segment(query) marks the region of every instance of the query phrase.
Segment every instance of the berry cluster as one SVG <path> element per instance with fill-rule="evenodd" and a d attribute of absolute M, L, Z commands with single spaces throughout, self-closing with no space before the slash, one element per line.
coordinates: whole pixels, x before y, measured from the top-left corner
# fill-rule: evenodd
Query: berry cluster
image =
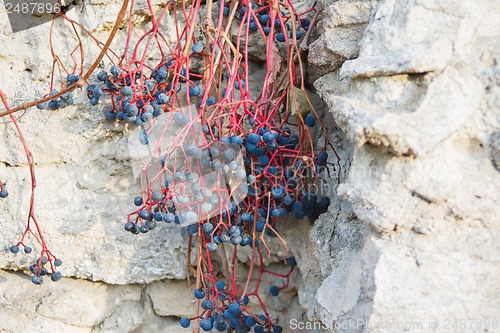
<path fill-rule="evenodd" d="M 329 151 L 335 152 L 329 143 L 327 131 L 303 88 L 303 74 L 297 63 L 300 55 L 294 45 L 310 27 L 310 21 L 306 16 L 313 8 L 299 15 L 290 4 L 278 10 L 269 3 L 219 2 L 219 12 L 214 11 L 215 20 L 209 15 L 200 18 L 201 0 L 195 0 L 187 11 L 171 8 L 173 13 L 185 13 L 184 26 L 176 15 L 177 41 L 171 45 L 161 32 L 159 19 L 152 13 L 152 29 L 145 35 L 140 37 L 131 54 L 125 54 L 108 72 L 102 71 L 96 76 L 100 86 L 90 84 L 87 89 L 91 105 L 97 105 L 104 92 L 109 95 L 110 105 L 105 112 L 106 118 L 139 126 L 140 143 L 151 146 L 152 157 L 145 161 L 141 176 L 142 193 L 133 200 L 136 207 L 129 215 L 124 227 L 127 232 L 138 234 L 160 229 L 163 223 L 186 226 L 190 239 L 197 239 L 199 260 L 196 269 L 197 285 L 193 295 L 199 306 L 198 315 L 192 318 L 181 318 L 181 327 L 189 327 L 194 321 L 203 331 L 282 332 L 281 326 L 273 324 L 258 290 L 264 273 L 285 281 L 269 288 L 269 295 L 276 296 L 286 287 L 296 262 L 292 256 L 285 261 L 290 267 L 288 274 L 279 274 L 266 269 L 263 260 L 263 249 L 270 251 L 266 243 L 267 238 L 278 238 L 286 245 L 279 232 L 279 220 L 289 218 L 289 212 L 297 219 L 317 216 L 328 209 L 329 198 L 318 193 L 319 182 L 328 171 Z M 217 256 L 234 261 L 240 247 L 251 248 L 252 258 L 251 271 L 258 261 L 257 283 L 253 289 L 249 287 L 251 276 L 244 287 L 235 281 L 235 266 L 216 268 Z M 249 56 L 246 52 L 252 31 L 254 38 L 262 38 L 267 46 L 264 52 L 267 62 L 267 70 L 262 82 L 250 83 Z M 154 43 L 159 49 L 163 59 L 153 65 L 145 62 Z M 154 136 L 156 123 L 164 124 L 160 135 Z M 229 28 L 238 30 L 230 40 L 226 35 Z M 218 278 L 218 269 L 222 270 L 227 280 Z M 262 309 L 260 314 L 254 313 L 255 303 Z M 275 52 L 276 45 L 287 52 Z"/>
<path fill-rule="evenodd" d="M 308 16 L 315 8 L 298 13 L 291 3 L 235 1 L 221 1 L 210 11 L 203 10 L 204 0 L 194 0 L 188 5 L 172 1 L 155 13 L 151 1 L 147 0 L 152 27 L 133 44 L 133 18 L 129 17 L 125 50 L 120 57 L 111 51 L 107 55 L 113 65 L 97 74 L 97 81 L 85 88 L 91 106 L 108 103 L 104 114 L 108 120 L 128 123 L 139 127 L 139 142 L 150 147 L 151 156 L 145 161 L 141 176 L 141 193 L 134 200 L 135 209 L 128 214 L 125 230 L 137 235 L 161 228 L 163 224 L 175 224 L 186 227 L 191 245 L 196 244 L 198 256 L 197 264 L 187 263 L 197 282 L 194 294 L 198 307 L 195 318 L 181 318 L 181 326 L 197 325 L 204 331 L 268 332 L 279 333 L 283 329 L 271 321 L 259 289 L 263 275 L 268 274 L 280 281 L 269 288 L 268 293 L 276 297 L 287 287 L 296 263 L 292 256 L 284 261 L 289 267 L 287 275 L 266 270 L 263 259 L 264 249 L 271 253 L 265 239 L 277 238 L 286 244 L 279 231 L 281 219 L 315 217 L 328 209 L 329 199 L 318 192 L 322 179 L 329 172 L 331 152 L 338 157 L 328 139 L 328 132 L 310 100 L 305 88 L 302 58 L 296 41 L 306 38 L 311 25 Z M 53 269 L 62 263 L 48 251 L 41 235 L 42 255 L 30 268 L 35 285 L 41 283 L 50 270 L 52 280 L 57 281 L 62 275 Z M 249 275 L 245 284 L 235 280 L 236 254 L 243 246 L 251 250 L 250 272 L 257 270 L 257 277 Z M 73 104 L 72 90 L 45 103 L 37 104 L 40 109 L 58 109 Z M 259 66 L 265 67 L 265 75 L 256 81 L 251 79 L 251 60 L 266 59 Z M 62 84 L 62 89 L 82 84 L 88 76 L 69 74 Z M 167 36 L 163 17 L 172 13 L 175 37 Z M 249 45 L 260 39 L 263 53 L 255 57 L 248 53 Z M 27 254 L 32 250 L 22 244 L 28 228 L 20 242 L 10 248 L 16 254 L 21 244 Z M 51 87 L 50 97 L 59 93 Z M 162 57 L 154 63 L 152 54 Z M 155 130 L 159 123 L 162 127 L 159 135 Z M 252 278 L 257 282 L 249 286 Z"/>
<path fill-rule="evenodd" d="M 33 283 L 39 285 L 43 283 L 43 276 L 50 275 L 52 281 L 56 282 L 62 278 L 62 274 L 54 269 L 54 268 L 62 265 L 62 260 L 55 257 L 48 251 L 45 251 L 48 256 L 43 255 L 37 259 L 35 263 L 29 266 L 29 270 L 33 275 L 31 279 Z M 20 246 L 22 246 L 26 254 L 30 254 L 33 250 L 31 247 L 27 246 L 21 242 L 17 244 L 10 247 L 10 253 L 16 254 L 20 252 Z M 47 263 L 50 266 L 48 271 L 46 267 Z"/>
<path fill-rule="evenodd" d="M 37 104 L 37 108 L 41 110 L 45 109 L 52 110 L 62 109 L 74 104 L 73 95 L 73 91 L 69 91 L 53 99 L 48 102 L 45 102 Z M 74 74 L 68 74 L 65 83 L 63 84 L 62 89 L 68 88 L 75 84 L 80 80 L 81 76 Z M 60 92 L 54 88 L 49 94 L 50 97 Z"/>
<path fill-rule="evenodd" d="M 251 6 L 242 5 L 239 9 L 238 19 L 241 21 L 248 21 L 248 29 L 251 31 L 256 31 L 261 30 L 266 36 L 270 35 L 273 30 L 274 32 L 275 40 L 279 42 L 285 42 L 294 37 L 297 41 L 303 37 L 303 32 L 309 31 L 310 23 L 309 18 L 305 17 L 302 18 L 295 12 L 289 15 L 284 11 L 282 9 L 277 16 L 270 12 L 270 7 L 267 5 L 260 6 L 254 2 L 250 2 Z M 230 10 L 230 2 L 225 2 L 220 0 L 218 5 L 223 5 L 224 16 L 229 16 Z M 251 7 L 252 11 L 248 11 L 249 7 Z M 303 17 L 307 12 L 302 14 Z M 274 16 L 274 20 L 271 18 Z"/>

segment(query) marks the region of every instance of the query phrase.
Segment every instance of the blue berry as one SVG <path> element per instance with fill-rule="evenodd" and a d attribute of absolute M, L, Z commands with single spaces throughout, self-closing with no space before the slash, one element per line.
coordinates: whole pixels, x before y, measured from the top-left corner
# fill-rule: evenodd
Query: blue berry
<path fill-rule="evenodd" d="M 315 125 L 316 120 L 313 114 L 308 114 L 306 117 L 305 122 L 308 127 L 314 127 Z"/>
<path fill-rule="evenodd" d="M 273 328 L 273 333 L 281 333 L 283 332 L 283 328 L 280 326 L 278 325 Z"/>
<path fill-rule="evenodd" d="M 242 140 L 241 136 L 232 136 L 230 139 L 231 144 L 239 146 L 241 146 L 243 142 L 243 138 Z"/>
<path fill-rule="evenodd" d="M 160 93 L 157 97 L 157 101 L 159 105 L 168 103 L 169 99 L 167 95 L 163 93 Z"/>
<path fill-rule="evenodd" d="M 271 28 L 269 27 L 264 27 L 263 30 L 265 35 L 268 36 L 271 30 Z"/>
<path fill-rule="evenodd" d="M 236 177 L 240 179 L 243 179 L 247 177 L 246 171 L 242 169 L 238 169 L 236 173 Z"/>
<path fill-rule="evenodd" d="M 160 202 L 162 200 L 163 196 L 162 192 L 160 191 L 156 191 L 152 193 L 151 199 L 155 202 Z"/>
<path fill-rule="evenodd" d="M 216 283 L 216 287 L 218 291 L 222 291 L 226 286 L 226 283 L 224 281 L 220 280 L 219 279 Z"/>
<path fill-rule="evenodd" d="M 212 223 L 211 222 L 207 222 L 202 225 L 202 230 L 207 233 L 209 233 L 213 231 L 214 227 Z"/>
<path fill-rule="evenodd" d="M 261 326 L 257 326 L 254 328 L 254 332 L 257 333 L 265 333 L 264 328 Z"/>
<path fill-rule="evenodd" d="M 276 199 L 278 199 L 282 197 L 283 195 L 284 189 L 281 187 L 276 187 L 278 188 L 273 188 L 272 191 L 272 196 Z"/>
<path fill-rule="evenodd" d="M 146 228 L 149 230 L 153 230 L 157 227 L 157 223 L 154 219 L 153 221 L 147 221 L 145 224 Z"/>
<path fill-rule="evenodd" d="M 287 265 L 291 266 L 295 266 L 297 264 L 296 260 L 294 256 L 287 258 L 285 261 Z"/>
<path fill-rule="evenodd" d="M 270 16 L 266 14 L 265 14 L 263 15 L 259 18 L 259 20 L 260 22 L 264 24 L 265 24 L 270 20 Z"/>
<path fill-rule="evenodd" d="M 28 246 L 25 246 L 24 248 L 24 252 L 27 253 L 27 254 L 32 252 L 32 248 Z"/>
<path fill-rule="evenodd" d="M 248 327 L 254 327 L 252 326 L 256 325 L 257 321 L 251 316 L 250 316 L 246 318 L 245 323 Z"/>
<path fill-rule="evenodd" d="M 279 33 L 277 34 L 276 35 L 276 40 L 279 42 L 285 42 L 285 35 L 283 33 Z"/>
<path fill-rule="evenodd" d="M 51 280 L 55 282 L 61 279 L 62 278 L 62 274 L 61 273 L 57 271 L 58 272 L 54 272 L 51 276 Z"/>
<path fill-rule="evenodd" d="M 259 135 L 255 133 L 250 133 L 247 138 L 248 142 L 255 144 L 258 144 L 260 141 L 261 140 L 260 135 Z"/>
<path fill-rule="evenodd" d="M 125 96 L 129 96 L 133 95 L 133 91 L 131 87 L 127 86 L 125 86 L 121 88 L 121 94 Z"/>
<path fill-rule="evenodd" d="M 175 215 L 172 213 L 168 213 L 166 214 L 165 214 L 164 218 L 165 222 L 170 223 L 174 222 L 175 220 Z"/>
<path fill-rule="evenodd" d="M 300 19 L 300 24 L 305 27 L 308 27 L 310 24 L 310 20 L 306 18 L 304 19 Z"/>
<path fill-rule="evenodd" d="M 139 217 L 144 220 L 149 220 L 151 215 L 151 213 L 147 210 L 141 210 L 139 214 Z"/>
<path fill-rule="evenodd" d="M 287 197 L 286 195 L 283 199 L 284 204 L 288 206 L 293 204 L 294 203 L 294 199 L 292 197 L 287 195 Z"/>
<path fill-rule="evenodd" d="M 205 291 L 203 289 L 199 288 L 197 289 L 195 289 L 194 294 L 195 298 L 199 299 L 203 299 L 205 296 Z"/>
<path fill-rule="evenodd" d="M 206 310 L 210 310 L 210 309 L 214 308 L 214 305 L 212 301 L 210 300 L 204 300 L 201 305 L 202 308 Z"/>
<path fill-rule="evenodd" d="M 213 326 L 213 322 L 208 319 L 202 319 L 199 324 L 200 328 L 207 332 L 211 330 Z"/>
<path fill-rule="evenodd" d="M 241 314 L 240 304 L 238 303 L 232 303 L 228 306 L 227 310 L 235 317 L 239 317 Z"/>
<path fill-rule="evenodd" d="M 117 66 L 112 66 L 110 69 L 111 74 L 116 77 L 120 75 L 121 71 L 121 69 Z"/>
<path fill-rule="evenodd" d="M 258 160 L 259 164 L 264 165 L 262 166 L 268 165 L 270 161 L 269 157 L 268 157 L 264 155 L 263 155 L 258 158 Z"/>
<path fill-rule="evenodd" d="M 54 265 L 57 267 L 61 266 L 62 265 L 62 261 L 61 259 L 57 259 L 54 261 Z"/>
<path fill-rule="evenodd" d="M 143 200 L 141 196 L 138 196 L 134 198 L 134 204 L 137 206 L 141 206 L 143 204 Z"/>
<path fill-rule="evenodd" d="M 188 233 L 192 234 L 196 234 L 198 231 L 198 226 L 196 224 L 192 224 L 187 227 Z"/>
<path fill-rule="evenodd" d="M 186 328 L 188 328 L 190 325 L 190 320 L 188 318 L 184 317 L 180 319 L 180 323 L 181 327 Z"/>
<path fill-rule="evenodd" d="M 67 78 L 67 82 L 70 83 L 76 83 L 81 77 L 78 75 L 72 74 L 68 74 Z"/>
<path fill-rule="evenodd" d="M 241 229 L 237 226 L 231 226 L 229 230 L 229 234 L 233 237 L 235 237 L 240 236 L 241 232 Z"/>
<path fill-rule="evenodd" d="M 10 247 L 10 251 L 15 254 L 17 254 L 19 251 L 19 247 L 16 245 L 14 245 Z"/>
<path fill-rule="evenodd" d="M 269 290 L 271 295 L 274 296 L 278 296 L 280 291 L 278 287 L 273 285 L 274 286 L 271 286 Z"/>
<path fill-rule="evenodd" d="M 214 105 L 217 102 L 215 97 L 209 97 L 208 99 L 207 97 L 206 104 L 208 106 Z"/>
<path fill-rule="evenodd" d="M 188 211 L 183 214 L 183 215 L 185 219 L 185 222 L 190 224 L 192 225 L 188 226 L 188 232 L 190 232 L 192 234 L 197 233 L 198 229 L 197 224 L 192 224 L 199 221 L 199 217 L 197 213 L 193 211 Z"/>
<path fill-rule="evenodd" d="M 105 117 L 109 120 L 115 120 L 117 118 L 117 114 L 110 110 L 107 110 L 105 113 Z"/>
<path fill-rule="evenodd" d="M 197 42 L 193 44 L 191 48 L 194 53 L 200 53 L 203 49 L 203 43 L 201 42 Z"/>
<path fill-rule="evenodd" d="M 218 246 L 215 242 L 211 242 L 207 244 L 207 249 L 211 252 L 215 252 L 217 250 Z"/>
<path fill-rule="evenodd" d="M 131 231 L 134 229 L 135 225 L 131 222 L 127 222 L 124 226 L 124 229 L 127 231 L 133 232 Z"/>
<path fill-rule="evenodd" d="M 108 78 L 109 76 L 107 72 L 106 71 L 102 71 L 97 75 L 97 79 L 102 82 L 105 82 Z"/>
<path fill-rule="evenodd" d="M 252 242 L 252 238 L 248 235 L 244 235 L 241 237 L 242 239 L 240 243 L 241 246 L 246 246 L 251 244 Z"/>
<path fill-rule="evenodd" d="M 241 236 L 237 236 L 235 237 L 231 237 L 230 242 L 234 245 L 238 245 L 242 242 L 242 238 Z"/>
<path fill-rule="evenodd" d="M 37 285 L 41 285 L 43 282 L 43 277 L 39 276 L 36 276 L 36 275 L 31 278 L 32 283 L 33 283 Z"/>
<path fill-rule="evenodd" d="M 225 151 L 224 152 L 224 158 L 226 162 L 230 162 L 234 160 L 235 159 L 237 154 L 235 149 L 231 148 L 229 148 Z"/>
<path fill-rule="evenodd" d="M 256 224 L 256 231 L 258 232 L 262 232 L 264 229 L 265 225 L 265 221 L 258 221 Z"/>
<path fill-rule="evenodd" d="M 92 96 L 90 99 L 90 104 L 94 106 L 98 104 L 99 102 L 99 97 L 97 96 Z"/>

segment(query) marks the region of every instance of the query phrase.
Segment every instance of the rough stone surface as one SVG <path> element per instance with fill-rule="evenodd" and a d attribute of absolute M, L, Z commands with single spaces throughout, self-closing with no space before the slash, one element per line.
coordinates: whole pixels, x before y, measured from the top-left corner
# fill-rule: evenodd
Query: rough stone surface
<path fill-rule="evenodd" d="M 315 250 L 316 264 L 309 255 L 298 262 L 303 274 L 318 282 L 309 291 L 299 287 L 300 303 L 307 308 L 310 321 L 336 322 L 326 331 L 345 332 L 429 331 L 445 332 L 447 321 L 464 320 L 470 324 L 475 317 L 483 326 L 489 318 L 496 318 L 499 307 L 500 248 L 495 240 L 499 236 L 500 210 L 500 175 L 498 171 L 498 129 L 500 124 L 498 96 L 499 24 L 493 17 L 500 13 L 498 2 L 446 1 L 387 1 L 377 3 L 361 40 L 358 58 L 342 62 L 340 67 L 316 81 L 315 86 L 328 104 L 338 124 L 355 147 L 346 180 L 338 188 L 340 204 L 330 207 L 330 214 L 335 214 L 334 225 L 319 235 L 311 234 L 310 246 L 322 243 L 321 252 Z M 357 247 L 342 251 L 337 250 L 336 237 L 354 235 L 359 230 L 357 241 L 350 239 L 348 244 L 358 243 Z M 323 216 L 315 224 L 312 231 L 322 225 Z M 483 330 L 495 332 L 499 329 L 491 325 Z M 345 214 L 351 210 L 352 217 L 349 223 Z M 326 261 L 331 270 L 320 269 Z M 332 241 L 324 240 L 332 233 Z M 360 323 L 350 328 L 348 323 Z"/>
<path fill-rule="evenodd" d="M 289 332 L 448 332 L 460 330 L 452 326 L 455 319 L 471 328 L 460 332 L 498 332 L 492 320 L 499 320 L 500 295 L 500 119 L 500 5 L 497 1 L 439 0 L 324 1 L 317 32 L 320 36 L 309 45 L 309 79 L 327 104 L 338 127 L 331 125 L 331 139 L 340 157 L 340 185 L 336 178 L 337 158 L 330 153 L 333 177 L 321 190 L 331 198 L 330 210 L 315 221 L 288 221 L 281 231 L 298 264 L 289 289 L 277 298 L 264 296 L 272 316 Z M 191 314 L 193 299 L 185 277 L 186 231 L 166 228 L 137 238 L 123 232 L 123 212 L 129 210 L 136 190 L 127 145 L 127 131 L 104 122 L 102 116 L 80 99 L 75 107 L 49 113 L 30 112 L 21 121 L 37 164 L 38 190 L 38 215 L 49 243 L 64 259 L 62 282 L 34 287 L 24 273 L 34 257 L 9 254 L 8 248 L 22 230 L 28 201 L 28 171 L 13 127 L 0 125 L 0 177 L 8 179 L 9 205 L 0 199 L 0 238 L 2 242 L 0 261 L 0 332 L 180 332 L 178 317 Z M 6 69 L 0 79 L 0 86 L 16 104 L 41 95 L 50 71 L 45 25 L 13 35 L 8 32 L 7 19 L 0 20 L 1 36 L 0 62 Z M 103 38 L 114 21 L 102 11 L 118 11 L 119 1 L 86 1 L 92 5 L 76 8 L 70 15 L 83 15 L 91 30 Z M 279 271 L 285 253 L 276 251 L 266 262 Z M 239 258 L 240 278 L 244 278 L 248 253 L 241 251 Z M 310 325 L 301 330 L 291 324 L 299 322 Z M 276 282 L 265 278 L 263 289 Z M 124 42 L 122 34 L 115 42 Z M 146 2 L 137 1 L 138 9 Z M 138 17 L 137 24 L 148 18 Z"/>

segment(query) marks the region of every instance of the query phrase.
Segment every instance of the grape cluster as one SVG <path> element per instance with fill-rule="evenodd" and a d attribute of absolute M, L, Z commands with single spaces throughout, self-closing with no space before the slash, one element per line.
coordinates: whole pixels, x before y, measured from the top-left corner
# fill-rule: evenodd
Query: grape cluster
<path fill-rule="evenodd" d="M 260 5 L 239 3 L 236 14 L 241 30 L 236 40 L 228 41 L 221 35 L 203 36 L 203 32 L 194 36 L 188 24 L 178 29 L 178 43 L 162 50 L 162 60 L 155 65 L 144 64 L 133 51 L 132 57 L 97 74 L 98 84 L 89 85 L 86 92 L 91 105 L 97 105 L 104 92 L 110 96 L 110 105 L 105 112 L 105 118 L 139 126 L 140 142 L 151 147 L 155 158 L 149 158 L 141 176 L 142 191 L 133 201 L 135 208 L 128 216 L 123 229 L 136 235 L 160 229 L 165 224 L 185 226 L 190 237 L 198 239 L 200 246 L 198 273 L 201 281 L 192 295 L 199 301 L 202 311 L 198 317 L 180 319 L 181 327 L 189 327 L 195 319 L 202 331 L 270 332 L 279 333 L 283 328 L 273 324 L 260 298 L 258 288 L 243 292 L 229 282 L 231 272 L 224 272 L 228 281 L 221 281 L 213 267 L 211 256 L 233 248 L 233 259 L 239 247 L 249 247 L 260 262 L 258 282 L 264 273 L 286 280 L 281 287 L 273 284 L 267 292 L 272 296 L 279 296 L 281 290 L 288 287 L 288 281 L 296 262 L 294 257 L 286 259 L 291 271 L 283 276 L 263 269 L 262 251 L 266 237 L 281 239 L 279 221 L 293 216 L 297 219 L 313 218 L 327 210 L 330 203 L 329 198 L 318 193 L 319 182 L 328 171 L 329 147 L 326 128 L 310 103 L 306 110 L 292 111 L 297 80 L 298 70 L 289 40 L 301 39 L 311 24 L 306 15 L 310 10 L 299 14 L 292 8 L 278 10 L 264 0 Z M 278 62 L 279 69 L 271 82 L 269 71 L 262 87 L 251 87 L 249 81 L 248 55 L 244 53 L 248 38 L 241 38 L 245 30 L 255 32 L 255 38 L 262 37 L 287 50 L 290 58 L 281 59 L 269 49 L 265 51 L 267 59 Z M 150 135 L 159 115 L 167 119 L 163 133 L 173 133 L 167 138 L 162 136 L 159 143 Z M 232 4 L 219 0 L 219 16 L 228 18 Z M 256 315 L 247 305 L 255 297 L 264 311 Z M 323 133 L 323 143 L 318 145 L 314 133 Z M 223 31 L 224 23 L 217 19 L 219 27 L 206 31 Z M 149 175 L 145 169 L 158 169 L 157 175 Z M 163 37 L 153 29 L 150 39 Z M 146 52 L 141 59 L 147 59 Z"/>
<path fill-rule="evenodd" d="M 37 259 L 35 263 L 29 266 L 29 270 L 33 275 L 31 279 L 33 284 L 39 285 L 43 283 L 43 276 L 50 275 L 51 280 L 55 282 L 60 280 L 62 278 L 62 274 L 58 271 L 55 271 L 55 267 L 58 267 L 62 265 L 62 260 L 55 257 L 47 252 L 48 256 L 42 256 Z M 25 253 L 30 254 L 33 250 L 32 248 L 21 243 L 10 246 L 10 253 L 16 254 L 20 252 L 20 245 L 22 245 Z M 50 268 L 45 267 L 49 263 Z"/>
<path fill-rule="evenodd" d="M 230 292 L 225 282 L 221 280 L 216 280 L 211 287 L 198 288 L 193 292 L 193 296 L 197 299 L 201 301 L 201 307 L 204 313 L 198 317 L 192 318 L 184 317 L 180 319 L 180 325 L 184 328 L 188 328 L 192 320 L 201 318 L 199 325 L 203 331 L 208 331 L 213 330 L 221 332 L 225 332 L 226 330 L 240 332 L 249 332 L 253 329 L 254 332 L 262 332 L 281 333 L 283 329 L 278 325 L 270 326 L 268 318 L 265 314 L 255 314 L 247 307 L 250 301 L 250 297 L 237 298 Z M 271 291 L 271 296 L 277 296 L 280 289 L 272 285 L 271 290 L 276 289 L 274 293 Z M 272 326 L 272 331 L 266 330 Z"/>
<path fill-rule="evenodd" d="M 37 108 L 43 110 L 43 109 L 54 110 L 66 108 L 74 103 L 73 96 L 73 91 L 69 91 L 53 99 L 48 102 L 44 102 L 37 105 Z M 68 74 L 65 82 L 63 85 L 63 89 L 71 86 L 75 84 L 80 80 L 81 76 L 74 74 Z M 50 97 L 58 93 L 58 90 L 53 89 L 49 94 Z"/>
<path fill-rule="evenodd" d="M 251 14 L 246 5 L 242 4 L 239 9 L 237 17 L 240 21 L 247 21 L 249 30 L 252 31 L 257 31 L 261 29 L 267 37 L 273 30 L 275 40 L 279 42 L 284 42 L 288 39 L 292 39 L 294 32 L 292 28 L 292 23 L 295 28 L 295 38 L 298 40 L 303 37 L 303 32 L 307 32 L 310 26 L 310 20 L 306 17 L 302 18 L 294 14 L 294 18 L 298 21 L 296 23 L 292 22 L 292 16 L 288 15 L 284 10 L 280 11 L 280 15 L 275 17 L 274 21 L 272 21 L 269 5 L 260 6 L 254 2 L 251 2 L 252 13 Z M 227 2 L 220 0 L 218 5 L 223 6 L 224 16 L 228 16 L 230 12 L 230 2 Z"/>

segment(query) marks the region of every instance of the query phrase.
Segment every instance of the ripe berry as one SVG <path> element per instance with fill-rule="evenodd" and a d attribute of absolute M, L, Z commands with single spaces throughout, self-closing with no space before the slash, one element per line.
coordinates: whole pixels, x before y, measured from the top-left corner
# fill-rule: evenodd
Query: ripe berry
<path fill-rule="evenodd" d="M 202 225 L 202 230 L 207 233 L 209 233 L 213 231 L 214 227 L 212 223 L 208 222 L 207 222 Z"/>
<path fill-rule="evenodd" d="M 147 210 L 141 210 L 140 214 L 139 212 L 139 217 L 144 220 L 149 220 L 151 216 L 151 213 Z"/>
<path fill-rule="evenodd" d="M 27 253 L 27 254 L 32 252 L 32 248 L 28 246 L 25 246 L 24 248 L 24 252 Z"/>
<path fill-rule="evenodd" d="M 125 96 L 129 96 L 133 95 L 133 91 L 131 87 L 127 86 L 125 86 L 121 88 L 121 94 Z"/>
<path fill-rule="evenodd" d="M 247 138 L 248 142 L 255 144 L 259 143 L 261 139 L 260 135 L 259 135 L 255 133 L 250 133 Z"/>
<path fill-rule="evenodd" d="M 207 244 L 207 249 L 211 252 L 215 252 L 217 250 L 218 246 L 216 243 L 212 242 Z"/>
<path fill-rule="evenodd" d="M 10 247 L 10 251 L 15 254 L 17 254 L 19 251 L 19 247 L 16 245 L 14 245 Z"/>
<path fill-rule="evenodd" d="M 273 333 L 281 333 L 283 332 L 283 328 L 280 326 L 275 326 L 273 330 Z"/>
<path fill-rule="evenodd" d="M 160 93 L 157 98 L 157 101 L 159 105 L 168 103 L 169 99 L 167 95 L 163 93 Z"/>
<path fill-rule="evenodd" d="M 276 40 L 279 42 L 285 42 L 285 35 L 283 33 L 279 33 L 277 34 L 276 35 Z"/>
<path fill-rule="evenodd" d="M 160 191 L 156 191 L 152 193 L 151 199 L 155 202 L 160 202 L 162 200 L 163 196 L 162 192 Z"/>
<path fill-rule="evenodd" d="M 188 318 L 184 317 L 180 319 L 180 325 L 184 328 L 188 328 L 190 325 L 190 320 Z"/>
<path fill-rule="evenodd" d="M 220 280 L 219 279 L 216 283 L 216 287 L 218 291 L 219 291 L 223 290 L 226 286 L 226 283 L 224 281 Z"/>
<path fill-rule="evenodd" d="M 214 105 L 217 101 L 215 97 L 209 97 L 208 99 L 207 97 L 206 104 L 208 106 Z"/>
<path fill-rule="evenodd" d="M 166 214 L 165 214 L 164 218 L 165 222 L 170 223 L 174 222 L 175 220 L 175 215 L 172 213 L 168 213 Z"/>
<path fill-rule="evenodd" d="M 246 318 L 245 323 L 248 327 L 254 327 L 252 326 L 256 325 L 257 321 L 251 316 L 250 316 Z"/>
<path fill-rule="evenodd" d="M 32 282 L 33 283 L 37 285 L 41 285 L 43 282 L 43 277 L 39 276 L 36 276 L 36 275 L 31 278 Z"/>
<path fill-rule="evenodd" d="M 51 280 L 55 282 L 61 279 L 62 278 L 62 274 L 61 273 L 57 271 L 58 272 L 54 272 L 51 276 Z"/>
<path fill-rule="evenodd" d="M 145 225 L 148 230 L 154 230 L 157 226 L 157 222 L 155 221 L 147 221 Z"/>
<path fill-rule="evenodd" d="M 198 231 L 198 226 L 196 224 L 192 224 L 187 227 L 188 233 L 192 234 L 196 234 Z"/>
<path fill-rule="evenodd" d="M 313 127 L 315 126 L 315 122 L 316 120 L 313 114 L 308 114 L 306 117 L 305 122 L 308 127 Z"/>
<path fill-rule="evenodd" d="M 192 48 L 191 48 L 194 53 L 200 53 L 203 49 L 203 43 L 201 42 L 197 42 L 192 45 Z"/>
<path fill-rule="evenodd" d="M 120 75 L 121 71 L 121 69 L 117 66 L 112 66 L 110 69 L 111 74 L 116 77 Z"/>
<path fill-rule="evenodd" d="M 258 158 L 258 160 L 259 164 L 264 165 L 262 166 L 268 165 L 270 161 L 269 157 L 268 157 L 264 155 L 263 155 Z"/>
<path fill-rule="evenodd" d="M 138 196 L 139 197 L 135 197 L 134 200 L 134 205 L 138 206 L 142 206 L 142 197 Z"/>
<path fill-rule="evenodd" d="M 270 16 L 266 14 L 265 14 L 261 16 L 259 20 L 261 23 L 265 24 L 270 20 Z"/>
<path fill-rule="evenodd" d="M 203 289 L 197 288 L 199 289 L 195 289 L 194 294 L 195 298 L 199 299 L 203 299 L 205 296 L 205 291 Z"/>
<path fill-rule="evenodd" d="M 199 324 L 202 329 L 207 332 L 211 330 L 213 326 L 213 322 L 208 319 L 202 319 Z"/>
<path fill-rule="evenodd" d="M 201 305 L 202 308 L 206 310 L 209 310 L 213 308 L 214 306 L 213 302 L 210 300 L 204 300 Z"/>

